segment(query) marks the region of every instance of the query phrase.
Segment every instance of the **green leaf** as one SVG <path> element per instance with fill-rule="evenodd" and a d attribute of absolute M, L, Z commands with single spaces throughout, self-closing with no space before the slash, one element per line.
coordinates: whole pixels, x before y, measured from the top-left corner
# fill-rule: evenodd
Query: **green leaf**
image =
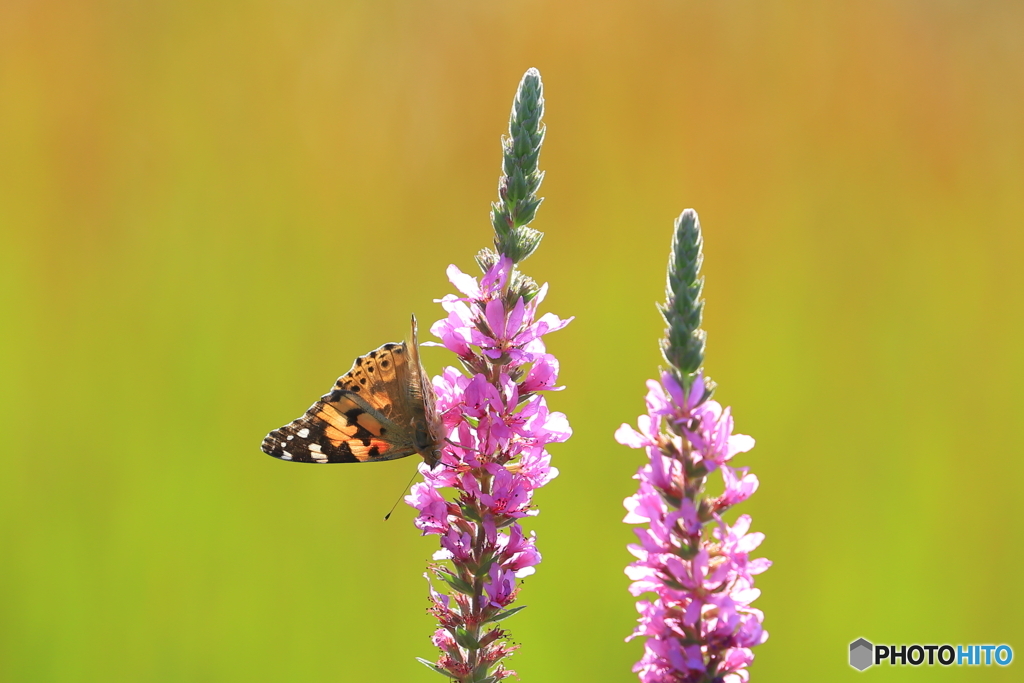
<path fill-rule="evenodd" d="M 456 627 L 455 639 L 460 646 L 468 650 L 475 650 L 479 649 L 479 641 L 463 627 Z"/>
<path fill-rule="evenodd" d="M 463 514 L 466 518 L 478 523 L 483 522 L 478 512 L 474 508 L 473 506 L 460 502 L 459 505 L 461 510 Z"/>
<path fill-rule="evenodd" d="M 437 673 L 452 679 L 457 680 L 457 676 L 454 675 L 442 669 L 435 664 L 427 660 L 422 658 L 416 657 L 416 660 Z"/>
<path fill-rule="evenodd" d="M 494 681 L 498 679 L 487 675 L 489 670 L 494 663 L 482 663 L 476 667 L 472 673 L 473 677 L 473 683 L 486 683 L 489 681 Z"/>
<path fill-rule="evenodd" d="M 487 576 L 489 573 L 490 568 L 494 562 L 494 553 L 486 553 L 481 560 L 477 569 L 474 573 L 475 577 L 481 578 Z"/>
<path fill-rule="evenodd" d="M 474 591 L 473 587 L 468 582 L 456 575 L 450 574 L 446 572 L 439 572 L 439 576 L 452 588 L 457 591 L 466 595 L 473 595 Z"/>
<path fill-rule="evenodd" d="M 501 529 L 510 526 L 519 519 L 515 517 L 508 517 L 502 520 L 500 518 L 496 520 L 496 528 Z"/>
<path fill-rule="evenodd" d="M 495 622 L 503 620 L 511 616 L 524 609 L 527 606 L 521 606 L 512 608 L 499 613 L 496 615 L 487 621 L 491 622 Z"/>

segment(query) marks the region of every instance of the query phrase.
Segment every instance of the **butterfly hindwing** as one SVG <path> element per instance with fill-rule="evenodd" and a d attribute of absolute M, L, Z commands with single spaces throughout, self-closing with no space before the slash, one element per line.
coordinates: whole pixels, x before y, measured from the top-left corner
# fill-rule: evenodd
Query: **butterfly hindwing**
<path fill-rule="evenodd" d="M 419 348 L 415 318 L 413 318 L 412 325 L 409 365 L 409 377 L 405 394 L 414 417 L 412 424 L 414 446 L 432 467 L 439 454 L 439 441 L 444 432 L 443 422 L 436 411 L 434 391 L 419 358 Z"/>

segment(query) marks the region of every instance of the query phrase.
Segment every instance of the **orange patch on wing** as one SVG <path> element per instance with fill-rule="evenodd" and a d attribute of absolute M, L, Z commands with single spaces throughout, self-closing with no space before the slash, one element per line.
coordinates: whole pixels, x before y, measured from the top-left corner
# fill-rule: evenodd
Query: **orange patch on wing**
<path fill-rule="evenodd" d="M 346 433 L 330 424 L 325 428 L 324 435 L 331 442 L 334 447 L 339 447 L 341 443 L 347 441 L 351 438 L 352 434 Z"/>
<path fill-rule="evenodd" d="M 375 447 L 377 448 L 378 454 L 383 455 L 391 448 L 391 444 L 385 441 L 377 439 L 372 439 L 370 445 L 371 449 Z"/>
<path fill-rule="evenodd" d="M 379 436 L 382 430 L 382 426 L 379 421 L 368 413 L 363 412 L 356 419 L 356 423 L 374 435 Z"/>
<path fill-rule="evenodd" d="M 350 444 L 351 451 L 353 455 L 357 460 L 361 462 L 365 462 L 371 458 L 368 449 L 360 447 L 352 447 Z"/>
<path fill-rule="evenodd" d="M 353 440 L 349 442 L 349 447 L 354 457 L 361 462 L 377 459 L 384 456 L 392 449 L 394 445 L 386 441 L 379 439 L 371 439 L 369 445 L 364 446 L 361 442 Z"/>
<path fill-rule="evenodd" d="M 346 417 L 340 413 L 331 404 L 324 404 L 315 416 L 323 420 L 336 429 L 343 430 L 348 427 L 348 422 Z"/>

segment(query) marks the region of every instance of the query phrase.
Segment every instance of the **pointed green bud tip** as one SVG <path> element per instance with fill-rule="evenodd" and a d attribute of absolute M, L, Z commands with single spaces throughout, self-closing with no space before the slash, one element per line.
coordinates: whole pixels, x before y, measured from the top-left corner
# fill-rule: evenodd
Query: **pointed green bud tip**
<path fill-rule="evenodd" d="M 543 114 L 544 104 L 542 79 L 538 69 L 531 67 L 524 74 L 519 84 L 513 105 L 512 118 L 524 124 L 532 124 L 535 130 Z"/>
<path fill-rule="evenodd" d="M 530 256 L 537 248 L 543 236 L 539 231 L 526 227 L 535 217 L 543 198 L 536 196 L 545 175 L 538 168 L 540 152 L 546 130 L 541 121 L 544 111 L 543 86 L 538 69 L 530 68 L 522 77 L 513 100 L 507 136 L 502 136 L 502 173 L 498 185 L 498 200 L 491 205 L 491 222 L 495 232 L 495 249 L 517 263 Z"/>
<path fill-rule="evenodd" d="M 667 326 L 664 337 L 660 343 L 663 356 L 681 382 L 688 384 L 686 378 L 697 373 L 703 364 L 706 345 L 706 332 L 701 329 L 704 302 L 702 298 L 704 279 L 699 274 L 703 259 L 702 247 L 703 241 L 697 213 L 692 209 L 687 209 L 675 220 L 666 280 L 666 302 L 659 307 Z"/>

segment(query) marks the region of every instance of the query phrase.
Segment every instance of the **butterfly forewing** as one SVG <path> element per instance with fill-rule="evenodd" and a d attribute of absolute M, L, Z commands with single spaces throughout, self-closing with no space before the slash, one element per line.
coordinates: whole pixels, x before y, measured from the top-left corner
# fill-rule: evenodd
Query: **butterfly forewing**
<path fill-rule="evenodd" d="M 394 442 L 407 439 L 402 430 L 354 394 L 348 392 L 332 402 L 318 401 L 299 419 L 268 434 L 263 443 L 263 451 L 280 459 L 298 462 L 331 463 L 360 462 L 392 459 L 412 454 L 416 449 Z"/>

